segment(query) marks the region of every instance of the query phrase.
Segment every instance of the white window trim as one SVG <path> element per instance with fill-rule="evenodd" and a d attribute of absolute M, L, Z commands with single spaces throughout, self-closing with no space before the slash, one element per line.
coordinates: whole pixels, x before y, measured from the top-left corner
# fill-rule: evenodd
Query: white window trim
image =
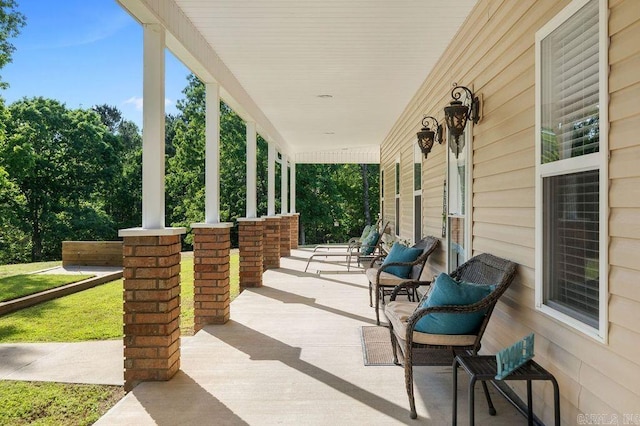
<path fill-rule="evenodd" d="M 587 155 L 546 164 L 541 164 L 542 149 L 541 136 L 541 81 L 540 45 L 542 40 L 591 0 L 574 0 L 535 34 L 535 145 L 536 155 L 535 216 L 536 233 L 535 238 L 535 306 L 537 310 L 579 331 L 602 343 L 608 343 L 608 243 L 609 239 L 608 228 L 609 215 L 608 196 L 608 171 L 609 149 L 608 142 L 609 124 L 608 109 L 609 105 L 608 84 L 609 73 L 608 54 L 609 45 L 608 28 L 609 13 L 607 0 L 599 0 L 599 97 L 600 101 L 599 116 L 599 152 Z M 600 178 L 599 185 L 600 196 L 599 227 L 600 236 L 599 255 L 599 325 L 597 329 L 552 308 L 544 303 L 543 272 L 543 178 L 559 174 L 571 168 L 572 173 L 583 171 L 598 169 Z"/>
<path fill-rule="evenodd" d="M 380 193 L 379 198 L 380 203 L 379 206 L 379 215 L 380 219 L 384 219 L 384 202 L 385 198 L 384 196 L 385 192 L 384 183 L 384 175 L 385 175 L 383 167 L 380 167 L 379 186 Z"/>
<path fill-rule="evenodd" d="M 451 271 L 449 256 L 449 234 L 450 236 L 449 221 L 450 217 L 464 217 L 465 247 L 465 261 L 469 260 L 473 255 L 473 250 L 472 243 L 473 239 L 471 234 L 472 230 L 473 210 L 473 151 L 473 121 L 468 121 L 465 130 L 465 148 L 467 157 L 465 186 L 466 184 L 465 203 L 465 212 L 464 216 L 450 215 L 448 210 L 449 208 L 449 191 L 451 186 L 448 180 L 449 160 L 449 151 L 446 152 L 445 171 L 445 176 L 447 176 L 447 183 L 446 194 L 447 200 L 446 223 L 446 270 Z M 449 150 L 448 142 L 445 149 Z"/>
<path fill-rule="evenodd" d="M 394 168 L 394 234 L 399 238 L 402 231 L 399 225 L 399 219 L 401 215 L 401 172 L 402 174 L 401 165 L 401 160 L 398 156 L 395 161 Z"/>
<path fill-rule="evenodd" d="M 413 195 L 412 199 L 413 213 L 413 238 L 417 235 L 422 236 L 422 228 L 424 218 L 422 216 L 422 205 L 423 201 L 422 190 L 422 170 L 423 160 L 421 151 L 416 144 L 414 147 L 413 174 Z M 416 221 L 415 219 L 417 214 L 415 206 L 415 197 L 419 195 L 420 197 L 420 224 L 421 228 L 418 230 L 415 225 Z M 420 171 L 421 169 L 420 182 L 421 182 L 420 189 L 416 190 L 415 187 L 415 164 L 421 163 Z M 419 239 L 413 243 L 415 244 L 420 240 Z"/>

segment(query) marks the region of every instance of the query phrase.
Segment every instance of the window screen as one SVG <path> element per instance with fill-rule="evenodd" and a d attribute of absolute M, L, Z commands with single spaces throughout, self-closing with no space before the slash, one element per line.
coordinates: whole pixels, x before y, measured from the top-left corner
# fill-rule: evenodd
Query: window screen
<path fill-rule="evenodd" d="M 598 326 L 599 292 L 599 175 L 598 169 L 586 172 L 549 177 L 544 179 L 545 207 L 544 224 L 546 237 L 544 246 L 545 280 L 545 304 L 594 327 Z"/>

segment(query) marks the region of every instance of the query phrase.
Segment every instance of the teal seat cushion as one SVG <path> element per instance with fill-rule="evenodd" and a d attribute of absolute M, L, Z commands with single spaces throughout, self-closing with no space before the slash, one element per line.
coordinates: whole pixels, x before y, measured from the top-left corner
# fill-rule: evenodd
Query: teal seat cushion
<path fill-rule="evenodd" d="M 429 295 L 417 308 L 450 305 L 470 305 L 480 301 L 487 296 L 494 290 L 495 286 L 480 285 L 466 282 L 458 282 L 445 273 L 441 273 L 437 278 Z M 482 321 L 485 311 L 478 311 L 471 313 L 436 313 L 426 315 L 416 323 L 415 330 L 420 332 L 432 334 L 457 335 L 475 333 Z"/>
<path fill-rule="evenodd" d="M 386 257 L 382 265 L 398 262 L 413 262 L 421 255 L 423 251 L 422 249 L 410 248 L 396 242 L 393 245 L 389 253 Z M 391 267 L 384 268 L 383 271 L 401 278 L 408 278 L 411 271 L 411 266 L 389 266 Z"/>
<path fill-rule="evenodd" d="M 359 239 L 360 242 L 363 242 L 370 233 L 372 229 L 375 229 L 370 225 L 366 225 Z"/>
<path fill-rule="evenodd" d="M 375 230 L 368 235 L 362 243 L 361 253 L 364 255 L 368 255 L 372 254 L 374 250 L 379 237 L 379 233 Z"/>

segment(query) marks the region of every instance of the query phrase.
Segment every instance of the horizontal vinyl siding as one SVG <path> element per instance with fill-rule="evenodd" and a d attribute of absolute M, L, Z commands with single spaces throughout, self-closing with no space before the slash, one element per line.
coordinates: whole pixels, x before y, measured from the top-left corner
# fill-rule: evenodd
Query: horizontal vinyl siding
<path fill-rule="evenodd" d="M 535 66 L 534 43 L 535 32 L 565 7 L 570 0 L 508 1 L 480 0 L 454 40 L 405 110 L 381 147 L 381 157 L 392 164 L 396 156 L 412 149 L 422 116 L 428 114 L 443 122 L 443 108 L 450 100 L 451 85 L 454 81 L 482 95 L 482 120 L 473 127 L 473 165 L 472 242 L 474 254 L 488 252 L 516 261 L 519 265 L 517 278 L 498 305 L 483 341 L 483 350 L 490 354 L 532 332 L 536 333 L 536 360 L 556 375 L 560 384 L 563 424 L 576 424 L 578 413 L 605 413 L 614 414 L 637 413 L 640 406 L 640 358 L 636 355 L 640 342 L 640 180 L 640 142 L 637 137 L 640 119 L 640 0 L 611 0 L 609 26 L 610 154 L 609 341 L 604 345 L 535 310 L 535 145 Z M 425 235 L 441 236 L 443 182 L 445 178 L 446 145 L 435 145 L 422 167 L 423 227 Z M 534 407 L 536 414 L 547 424 L 553 423 L 553 402 L 551 386 L 537 382 L 534 386 Z M 441 250 L 430 259 L 429 268 L 435 272 L 444 270 L 444 239 Z M 525 384 L 510 382 L 521 396 L 525 396 Z M 403 188 L 403 200 L 409 200 L 413 187 Z M 405 223 L 402 232 L 410 235 L 412 223 Z"/>

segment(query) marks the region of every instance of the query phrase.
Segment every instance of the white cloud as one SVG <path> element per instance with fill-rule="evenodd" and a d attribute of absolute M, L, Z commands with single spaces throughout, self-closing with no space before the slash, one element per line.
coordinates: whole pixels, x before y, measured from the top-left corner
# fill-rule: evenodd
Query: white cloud
<path fill-rule="evenodd" d="M 130 104 L 135 106 L 135 109 L 141 111 L 143 107 L 143 98 L 134 96 L 124 101 L 123 104 Z"/>
<path fill-rule="evenodd" d="M 123 104 L 129 104 L 134 105 L 135 109 L 139 111 L 142 111 L 143 105 L 143 98 L 141 97 L 134 96 L 124 101 L 123 100 Z M 170 106 L 174 104 L 174 102 L 168 98 L 165 98 L 165 106 Z"/>

